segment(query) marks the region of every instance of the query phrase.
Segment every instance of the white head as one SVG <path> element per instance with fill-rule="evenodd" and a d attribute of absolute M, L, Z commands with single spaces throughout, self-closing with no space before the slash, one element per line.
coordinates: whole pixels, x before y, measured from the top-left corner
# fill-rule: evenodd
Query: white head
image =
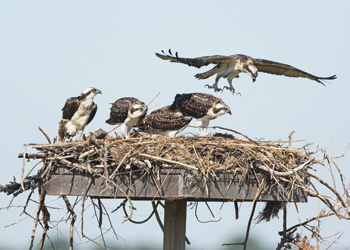
<path fill-rule="evenodd" d="M 255 65 L 251 62 L 252 63 L 249 63 L 243 67 L 244 71 L 251 76 L 251 77 L 254 83 L 258 75 L 258 71 Z"/>
<path fill-rule="evenodd" d="M 220 101 L 214 104 L 212 108 L 212 110 L 213 114 L 212 119 L 214 119 L 227 113 L 231 115 L 232 114 L 230 108 L 230 107 L 220 100 Z"/>
<path fill-rule="evenodd" d="M 92 87 L 90 87 L 86 89 L 81 93 L 80 99 L 84 100 L 87 99 L 92 99 L 95 95 L 100 94 L 102 94 L 102 92 L 96 88 Z"/>
<path fill-rule="evenodd" d="M 132 105 L 129 110 L 129 114 L 128 115 L 130 119 L 134 119 L 138 118 L 142 116 L 145 116 L 148 110 L 148 107 L 143 103 L 136 103 Z"/>

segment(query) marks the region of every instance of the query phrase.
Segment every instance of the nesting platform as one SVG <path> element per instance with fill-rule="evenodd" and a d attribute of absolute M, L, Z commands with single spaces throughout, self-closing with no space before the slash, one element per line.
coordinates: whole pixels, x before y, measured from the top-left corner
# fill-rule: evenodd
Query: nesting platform
<path fill-rule="evenodd" d="M 290 147 L 290 141 L 287 147 L 280 141 L 274 142 L 237 139 L 233 135 L 219 134 L 209 137 L 200 137 L 196 136 L 169 138 L 160 136 L 156 137 L 139 137 L 126 139 L 119 137 L 111 137 L 100 131 L 93 133 L 83 142 L 76 142 L 45 144 L 29 144 L 41 153 L 21 156 L 28 158 L 42 158 L 44 165 L 38 173 L 43 179 L 42 186 L 48 195 L 87 196 L 102 199 L 123 199 L 152 201 L 157 200 L 165 200 L 164 228 L 164 249 L 185 249 L 185 241 L 187 201 L 270 201 L 293 202 L 307 202 L 308 178 L 306 174 L 307 169 L 313 164 L 313 156 L 304 149 L 297 149 Z"/>
<path fill-rule="evenodd" d="M 166 200 L 185 199 L 188 201 L 280 201 L 299 202 L 307 202 L 307 196 L 301 188 L 297 188 L 293 190 L 287 185 L 283 188 L 277 184 L 272 184 L 266 189 L 261 191 L 259 183 L 257 179 L 251 176 L 242 183 L 242 174 L 236 173 L 237 174 L 221 172 L 216 173 L 216 178 L 204 182 L 203 177 L 188 170 L 180 169 L 160 169 L 155 173 L 143 173 L 140 171 L 131 171 L 119 174 L 113 179 L 114 183 L 106 182 L 104 178 L 97 177 L 93 174 L 62 165 L 52 170 L 50 178 L 44 186 L 48 195 L 56 195 L 87 196 L 99 198 L 126 198 L 126 194 L 130 199 L 137 200 Z"/>

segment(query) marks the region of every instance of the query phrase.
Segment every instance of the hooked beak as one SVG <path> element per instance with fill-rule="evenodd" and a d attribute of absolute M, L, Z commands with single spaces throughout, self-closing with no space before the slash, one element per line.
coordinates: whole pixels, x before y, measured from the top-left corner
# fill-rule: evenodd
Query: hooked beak
<path fill-rule="evenodd" d="M 251 76 L 254 83 L 255 82 L 258 75 L 258 73 L 257 71 L 254 75 L 254 72 Z"/>
<path fill-rule="evenodd" d="M 102 91 L 97 89 L 96 94 L 97 96 L 97 94 L 101 94 L 102 96 Z"/>
<path fill-rule="evenodd" d="M 227 113 L 231 115 L 232 115 L 232 113 L 230 109 Z"/>

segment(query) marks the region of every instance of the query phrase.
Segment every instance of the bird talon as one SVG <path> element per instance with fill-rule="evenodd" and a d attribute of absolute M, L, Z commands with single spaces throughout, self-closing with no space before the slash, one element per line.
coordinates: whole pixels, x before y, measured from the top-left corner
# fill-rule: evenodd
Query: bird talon
<path fill-rule="evenodd" d="M 210 85 L 207 84 L 203 87 L 208 87 L 210 89 L 214 89 L 215 92 L 224 91 L 222 89 L 217 87 L 217 86 L 214 85 L 216 84 Z"/>

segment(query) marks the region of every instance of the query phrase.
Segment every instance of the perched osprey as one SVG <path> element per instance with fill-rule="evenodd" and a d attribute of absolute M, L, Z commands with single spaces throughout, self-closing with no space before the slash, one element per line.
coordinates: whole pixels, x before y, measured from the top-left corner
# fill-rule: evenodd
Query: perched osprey
<path fill-rule="evenodd" d="M 80 96 L 76 97 L 72 97 L 68 98 L 62 110 L 63 112 L 62 119 L 59 123 L 59 129 L 58 133 L 60 138 L 60 141 L 64 141 L 65 138 L 69 138 L 75 136 L 78 132 L 78 136 L 77 140 L 80 140 L 85 127 L 85 126 L 91 122 L 95 115 L 97 110 L 97 105 L 93 102 L 93 98 L 98 94 L 102 94 L 103 93 L 99 90 L 93 87 L 89 87 L 82 92 Z"/>
<path fill-rule="evenodd" d="M 171 137 L 175 137 L 179 133 L 185 129 L 188 125 L 191 122 L 192 118 L 188 116 L 184 116 L 181 112 L 171 108 L 171 104 L 167 106 L 163 107 L 152 112 L 148 115 L 139 123 L 134 126 L 139 128 L 137 132 L 143 132 L 151 134 L 158 134 L 165 135 Z"/>
<path fill-rule="evenodd" d="M 135 98 L 131 97 L 125 97 L 119 99 L 113 103 L 111 108 L 110 117 L 106 122 L 111 125 L 122 124 L 121 130 L 127 139 L 129 137 L 130 131 L 135 124 L 139 122 L 144 118 L 147 113 L 148 109 L 147 105 L 143 102 Z"/>
<path fill-rule="evenodd" d="M 210 120 L 216 119 L 218 117 L 227 113 L 231 115 L 231 111 L 229 107 L 223 102 L 221 98 L 218 98 L 212 95 L 203 93 L 190 93 L 188 94 L 177 94 L 172 105 L 172 109 L 178 110 L 185 116 L 189 116 L 197 119 L 197 126 L 201 127 L 203 128 L 199 128 L 202 136 L 207 135 L 205 126 L 206 128 L 208 125 Z"/>
<path fill-rule="evenodd" d="M 328 77 L 318 77 L 289 65 L 263 59 L 254 59 L 245 55 L 239 54 L 228 56 L 217 55 L 192 58 L 184 58 L 178 57 L 177 51 L 174 57 L 169 49 L 169 55 L 165 54 L 162 49 L 162 54 L 156 53 L 156 56 L 164 60 L 170 60 L 170 62 L 183 63 L 194 67 L 201 68 L 202 66 L 206 66 L 210 64 L 216 64 L 211 70 L 195 75 L 196 79 L 206 79 L 216 74 L 215 83 L 212 85 L 205 85 L 209 88 L 213 88 L 215 92 L 222 90 L 223 89 L 218 88 L 218 82 L 221 77 L 227 78 L 230 87 L 224 86 L 223 88 L 229 89 L 232 93 L 241 94 L 232 87 L 232 81 L 234 78 L 238 78 L 240 73 L 244 72 L 251 76 L 254 83 L 258 75 L 258 71 L 276 75 L 283 75 L 289 77 L 297 77 L 308 78 L 324 85 L 324 83 L 320 80 L 331 80 L 336 79 L 336 75 Z"/>

